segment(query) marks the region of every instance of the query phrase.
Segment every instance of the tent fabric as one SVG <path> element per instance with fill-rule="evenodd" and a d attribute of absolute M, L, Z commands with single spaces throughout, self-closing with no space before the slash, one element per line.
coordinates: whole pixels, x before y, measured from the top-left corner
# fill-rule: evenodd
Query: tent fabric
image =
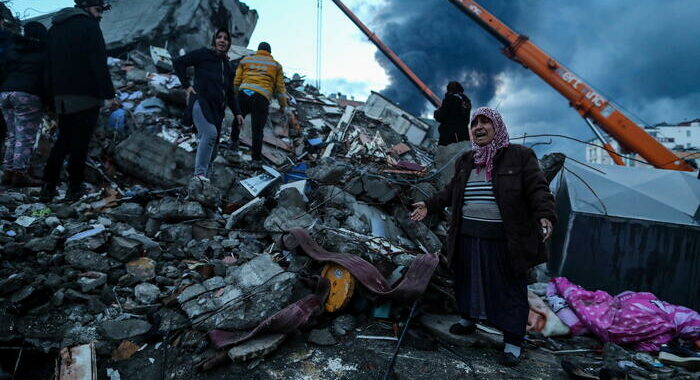
<path fill-rule="evenodd" d="M 664 300 L 691 308 L 700 309 L 700 247 L 700 210 L 700 182 L 694 173 L 648 168 L 580 164 L 567 159 L 562 169 L 550 184 L 556 199 L 556 212 L 559 220 L 552 238 L 548 268 L 553 275 L 567 277 L 574 282 L 588 288 L 602 289 L 613 294 L 628 290 L 652 292 Z"/>
<path fill-rule="evenodd" d="M 640 167 L 630 167 L 590 164 L 584 165 L 567 160 L 564 167 L 552 182 L 553 191 L 555 195 L 564 181 L 570 197 L 572 212 L 595 214 L 641 220 L 693 226 L 700 226 L 700 221 L 696 216 L 700 206 L 700 182 L 695 173 Z"/>

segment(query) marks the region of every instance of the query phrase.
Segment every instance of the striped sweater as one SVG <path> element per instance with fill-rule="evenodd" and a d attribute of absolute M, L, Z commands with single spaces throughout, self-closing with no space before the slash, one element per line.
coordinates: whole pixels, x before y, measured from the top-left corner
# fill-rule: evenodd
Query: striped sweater
<path fill-rule="evenodd" d="M 475 168 L 471 173 L 464 189 L 462 212 L 461 233 L 477 237 L 494 239 L 505 237 L 504 233 L 500 211 L 496 202 L 492 183 L 486 180 L 484 169 L 479 174 Z"/>

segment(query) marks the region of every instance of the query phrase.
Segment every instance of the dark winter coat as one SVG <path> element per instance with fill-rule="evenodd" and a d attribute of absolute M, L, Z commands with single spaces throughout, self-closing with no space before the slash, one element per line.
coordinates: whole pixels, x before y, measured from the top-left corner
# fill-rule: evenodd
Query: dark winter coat
<path fill-rule="evenodd" d="M 47 81 L 45 77 L 47 68 L 47 53 L 45 43 L 25 38 L 20 36 L 16 36 L 5 67 L 6 73 L 5 79 L 0 86 L 0 92 L 19 91 L 35 95 L 41 97 L 45 102 L 47 99 Z"/>
<path fill-rule="evenodd" d="M 434 113 L 434 119 L 440 123 L 438 128 L 439 134 L 439 140 L 438 145 L 448 145 L 456 142 L 469 140 L 469 127 L 471 107 L 471 100 L 463 93 L 451 94 L 446 94 L 440 107 Z"/>
<path fill-rule="evenodd" d="M 52 25 L 48 33 L 48 45 L 50 65 L 49 73 L 52 95 L 73 95 L 86 96 L 98 99 L 114 99 L 115 93 L 107 63 L 107 57 L 105 43 L 98 20 L 80 8 L 65 8 L 57 13 L 52 20 Z"/>
<path fill-rule="evenodd" d="M 495 199 L 501 214 L 507 238 L 507 242 L 511 257 L 512 268 L 517 272 L 524 273 L 532 267 L 546 261 L 539 219 L 545 218 L 556 224 L 554 200 L 534 152 L 525 146 L 513 144 L 498 151 L 494 160 L 493 183 Z M 464 188 L 474 165 L 473 152 L 467 152 L 457 160 L 455 174 L 451 181 L 445 188 L 426 201 L 429 213 L 438 214 L 446 207 L 450 207 L 452 217 L 448 232 L 445 254 L 448 262 L 452 262 L 459 237 Z"/>
<path fill-rule="evenodd" d="M 187 73 L 187 67 L 194 67 L 194 82 L 193 87 L 198 94 L 191 96 L 184 122 L 191 126 L 191 112 L 194 101 L 199 101 L 204 117 L 219 130 L 224 118 L 226 106 L 230 108 L 233 113 L 237 115 L 241 113 L 234 94 L 234 69 L 227 57 L 217 54 L 212 48 L 201 48 L 173 60 L 174 69 L 182 84 L 186 88 L 191 85 L 190 79 Z"/>

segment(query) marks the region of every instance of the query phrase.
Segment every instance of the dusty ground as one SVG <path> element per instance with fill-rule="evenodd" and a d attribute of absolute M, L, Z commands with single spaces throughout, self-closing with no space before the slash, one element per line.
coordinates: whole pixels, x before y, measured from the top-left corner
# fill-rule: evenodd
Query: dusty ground
<path fill-rule="evenodd" d="M 216 380 L 231 379 L 300 379 L 309 380 L 342 379 L 382 379 L 395 348 L 395 342 L 359 339 L 354 336 L 381 332 L 371 329 L 363 331 L 356 331 L 352 336 L 341 339 L 337 345 L 322 347 L 306 342 L 303 336 L 291 337 L 276 351 L 264 359 L 245 363 L 231 363 L 205 373 L 193 371 L 194 358 L 180 349 L 166 348 L 162 346 L 157 350 L 149 349 L 137 353 L 130 361 L 120 363 L 100 362 L 100 374 L 106 374 L 106 368 L 118 369 L 122 379 L 196 379 Z M 516 368 L 504 368 L 497 363 L 499 351 L 493 348 L 466 348 L 449 345 L 438 346 L 433 350 L 422 350 L 410 346 L 411 341 L 407 340 L 395 364 L 395 379 L 567 379 L 555 356 L 540 350 L 528 350 L 522 363 Z"/>

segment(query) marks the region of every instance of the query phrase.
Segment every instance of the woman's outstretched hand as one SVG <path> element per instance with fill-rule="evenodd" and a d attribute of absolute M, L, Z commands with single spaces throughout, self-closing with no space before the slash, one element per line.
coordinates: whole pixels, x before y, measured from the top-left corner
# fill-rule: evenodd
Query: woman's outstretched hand
<path fill-rule="evenodd" d="M 420 221 L 422 220 L 427 216 L 428 212 L 425 202 L 418 202 L 411 205 L 416 208 L 411 212 L 410 216 L 411 220 L 416 221 Z"/>
<path fill-rule="evenodd" d="M 541 226 L 543 234 L 542 235 L 543 237 L 543 241 L 547 241 L 551 236 L 553 231 L 553 227 L 552 222 L 545 218 L 541 218 L 540 221 Z"/>

